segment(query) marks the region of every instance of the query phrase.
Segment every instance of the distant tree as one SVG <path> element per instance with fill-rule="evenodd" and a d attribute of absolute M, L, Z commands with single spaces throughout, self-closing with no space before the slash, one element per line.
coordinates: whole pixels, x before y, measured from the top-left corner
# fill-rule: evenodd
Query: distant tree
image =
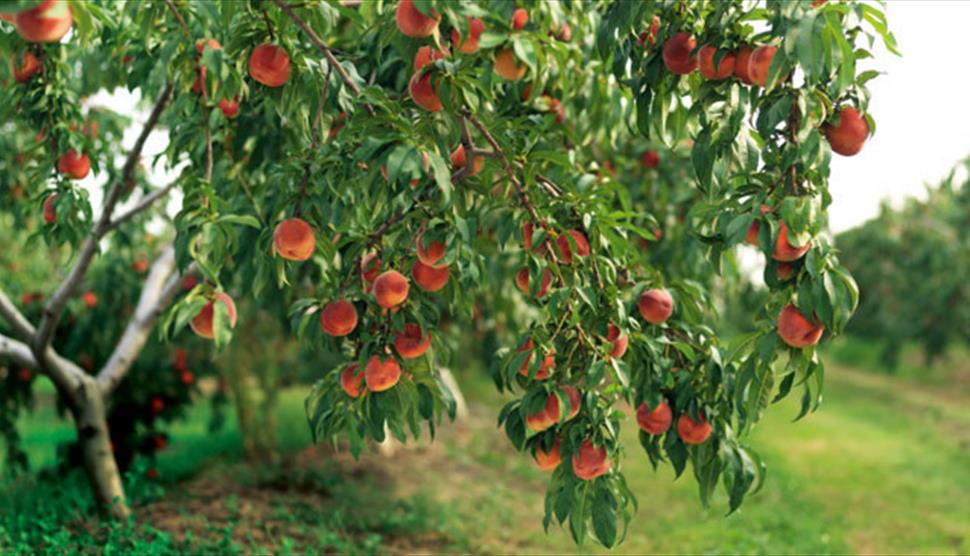
<path fill-rule="evenodd" d="M 878 217 L 839 235 L 838 239 L 846 266 L 856 277 L 861 287 L 859 311 L 847 332 L 875 342 L 881 346 L 884 360 L 891 367 L 897 366 L 901 348 L 911 342 L 920 343 L 928 361 L 944 353 L 948 346 L 970 344 L 970 286 L 967 279 L 970 271 L 970 158 L 959 164 L 938 186 L 926 188 L 927 200 L 909 199 L 899 210 L 883 203 Z"/>

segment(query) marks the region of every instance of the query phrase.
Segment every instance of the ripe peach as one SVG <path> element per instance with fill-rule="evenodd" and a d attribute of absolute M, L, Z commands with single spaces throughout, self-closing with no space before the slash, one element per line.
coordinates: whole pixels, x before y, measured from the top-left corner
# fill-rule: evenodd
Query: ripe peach
<path fill-rule="evenodd" d="M 451 153 L 450 158 L 453 168 L 457 170 L 463 167 L 467 164 L 467 158 L 463 144 L 459 144 L 455 150 Z M 475 156 L 472 169 L 466 174 L 466 177 L 471 177 L 477 175 L 482 170 L 485 160 L 483 156 Z"/>
<path fill-rule="evenodd" d="M 341 299 L 327 304 L 322 311 L 320 317 L 320 324 L 322 329 L 329 335 L 335 337 L 341 337 L 350 334 L 356 327 L 358 321 L 358 317 L 356 309 L 353 304 L 344 299 Z"/>
<path fill-rule="evenodd" d="M 589 440 L 585 440 L 581 445 L 578 451 L 572 457 L 571 463 L 574 474 L 579 478 L 583 480 L 591 480 L 607 473 L 611 467 L 611 462 L 607 457 L 605 446 L 597 447 Z"/>
<path fill-rule="evenodd" d="M 431 73 L 415 73 L 409 81 L 409 92 L 412 99 L 419 107 L 431 112 L 439 112 L 444 108 L 438 95 L 431 82 Z"/>
<path fill-rule="evenodd" d="M 485 29 L 484 23 L 479 18 L 466 17 L 466 21 L 468 25 L 469 33 L 468 38 L 462 42 L 461 35 L 458 29 L 453 29 L 451 36 L 453 44 L 458 51 L 464 54 L 472 54 L 478 51 L 480 47 L 479 42 L 481 35 Z"/>
<path fill-rule="evenodd" d="M 791 347 L 800 348 L 817 345 L 823 334 L 825 328 L 822 324 L 809 321 L 793 304 L 788 304 L 781 312 L 777 321 L 778 333 L 782 340 Z"/>
<path fill-rule="evenodd" d="M 786 262 L 780 262 L 777 266 L 776 271 L 777 277 L 782 281 L 787 281 L 792 277 L 794 273 L 794 269 L 792 265 Z"/>
<path fill-rule="evenodd" d="M 553 442 L 547 452 L 541 445 L 536 446 L 534 454 L 534 458 L 539 468 L 546 471 L 555 469 L 562 462 L 560 447 L 560 442 L 557 437 Z"/>
<path fill-rule="evenodd" d="M 525 222 L 522 228 L 524 249 L 527 251 L 531 250 L 535 253 L 539 253 L 544 250 L 544 246 L 547 240 L 542 242 L 544 243 L 533 246 L 534 225 L 530 222 Z"/>
<path fill-rule="evenodd" d="M 298 217 L 294 217 L 280 222 L 273 231 L 273 248 L 277 254 L 286 259 L 298 261 L 305 261 L 311 257 L 315 249 L 315 239 L 313 230 L 307 222 Z"/>
<path fill-rule="evenodd" d="M 760 225 L 759 221 L 755 220 L 750 225 L 745 238 L 746 243 L 755 247 L 760 247 Z M 764 215 L 771 212 L 771 207 L 763 204 L 760 208 L 761 215 Z"/>
<path fill-rule="evenodd" d="M 14 21 L 17 32 L 25 40 L 31 42 L 59 42 L 71 28 L 73 20 L 70 4 L 64 0 L 45 0 L 33 8 L 18 12 L 14 17 Z"/>
<path fill-rule="evenodd" d="M 685 413 L 678 418 L 677 427 L 677 431 L 682 441 L 686 444 L 700 444 L 706 441 L 712 432 L 712 428 L 705 418 L 702 414 L 698 414 L 698 421 L 694 421 L 689 414 Z"/>
<path fill-rule="evenodd" d="M 528 68 L 525 64 L 519 64 L 512 49 L 507 48 L 500 51 L 496 54 L 493 69 L 498 76 L 506 80 L 513 81 L 517 81 L 524 77 Z"/>
<path fill-rule="evenodd" d="M 97 304 L 97 295 L 91 291 L 86 291 L 82 296 L 83 301 L 86 307 L 90 309 L 95 307 Z"/>
<path fill-rule="evenodd" d="M 214 305 L 217 301 L 221 303 L 225 306 L 228 313 L 229 327 L 234 328 L 237 321 L 237 314 L 234 302 L 230 296 L 223 292 L 219 292 L 214 300 L 210 300 L 190 322 L 190 326 L 195 333 L 200 337 L 210 339 L 214 338 Z"/>
<path fill-rule="evenodd" d="M 747 71 L 752 83 L 762 86 L 766 85 L 772 61 L 778 49 L 776 46 L 765 45 L 757 48 L 751 53 Z"/>
<path fill-rule="evenodd" d="M 589 256 L 591 251 L 589 243 L 584 233 L 578 230 L 570 230 L 566 233 L 573 238 L 576 248 L 576 254 L 581 257 Z M 559 251 L 560 260 L 566 264 L 571 264 L 573 260 L 573 254 L 569 239 L 566 236 L 566 234 L 562 234 L 555 240 Z"/>
<path fill-rule="evenodd" d="M 735 76 L 743 82 L 749 85 L 753 83 L 749 71 L 750 58 L 753 51 L 751 47 L 745 45 L 740 47 L 737 52 L 734 70 Z"/>
<path fill-rule="evenodd" d="M 663 61 L 666 67 L 673 73 L 680 75 L 686 75 L 692 72 L 697 68 L 698 62 L 696 54 L 691 53 L 696 47 L 696 39 L 687 32 L 680 32 L 669 37 L 663 46 L 662 55 Z"/>
<path fill-rule="evenodd" d="M 550 351 L 545 357 L 540 367 L 536 372 L 534 378 L 537 380 L 546 380 L 550 375 L 555 363 L 554 351 Z M 519 374 L 528 377 L 530 364 L 533 356 L 533 341 L 530 339 L 517 349 L 518 353 L 528 351 L 529 353 L 519 369 Z"/>
<path fill-rule="evenodd" d="M 85 154 L 79 155 L 74 149 L 70 149 L 59 157 L 57 168 L 58 172 L 72 179 L 79 180 L 83 179 L 90 173 L 90 158 Z"/>
<path fill-rule="evenodd" d="M 444 59 L 448 54 L 447 50 L 443 52 L 426 45 L 419 48 L 416 53 L 413 62 L 413 68 L 415 72 L 419 71 L 426 65 L 435 61 Z"/>
<path fill-rule="evenodd" d="M 400 356 L 404 359 L 413 359 L 421 356 L 430 348 L 431 337 L 430 333 L 424 334 L 420 326 L 416 324 L 407 323 L 403 332 L 397 334 L 394 340 L 394 346 Z"/>
<path fill-rule="evenodd" d="M 418 260 L 427 266 L 434 268 L 441 268 L 448 265 L 441 265 L 437 264 L 445 255 L 446 244 L 437 240 L 432 240 L 424 244 L 423 232 L 416 237 L 416 247 Z"/>
<path fill-rule="evenodd" d="M 642 155 L 640 159 L 640 163 L 642 167 L 649 168 L 656 168 L 659 164 L 660 160 L 660 156 L 658 152 L 651 150 L 646 150 Z"/>
<path fill-rule="evenodd" d="M 282 47 L 268 43 L 263 43 L 252 50 L 248 65 L 249 75 L 258 82 L 268 87 L 276 88 L 282 86 L 288 81 L 291 71 L 290 60 L 286 51 Z"/>
<path fill-rule="evenodd" d="M 412 277 L 417 285 L 427 292 L 436 292 L 444 288 L 449 279 L 449 267 L 446 265 L 439 268 L 432 267 L 424 264 L 418 259 L 412 267 Z"/>
<path fill-rule="evenodd" d="M 149 266 L 149 263 L 147 259 L 142 258 L 137 260 L 132 263 L 132 269 L 137 273 L 142 273 L 148 270 Z"/>
<path fill-rule="evenodd" d="M 13 71 L 14 80 L 19 83 L 26 82 L 31 77 L 42 70 L 42 66 L 40 61 L 31 51 L 25 51 L 22 57 L 22 63 L 19 67 L 15 65 L 17 61 L 16 56 L 13 61 L 14 64 Z"/>
<path fill-rule="evenodd" d="M 150 406 L 151 413 L 154 415 L 160 414 L 164 409 L 165 405 L 164 400 L 160 397 L 156 396 L 152 398 Z"/>
<path fill-rule="evenodd" d="M 543 95 L 543 97 L 546 101 L 549 107 L 549 111 L 556 113 L 555 123 L 559 124 L 563 123 L 565 119 L 565 109 L 560 100 L 551 97 L 547 95 Z"/>
<path fill-rule="evenodd" d="M 643 31 L 638 37 L 637 44 L 641 48 L 645 43 L 652 47 L 655 43 L 656 37 L 659 31 L 661 20 L 657 15 L 653 15 L 649 31 Z"/>
<path fill-rule="evenodd" d="M 388 357 L 383 360 L 374 354 L 368 361 L 364 370 L 364 377 L 368 389 L 374 392 L 379 392 L 387 390 L 391 388 L 397 384 L 402 373 L 401 367 L 393 357 Z"/>
<path fill-rule="evenodd" d="M 868 122 L 854 107 L 846 106 L 839 113 L 839 125 L 825 125 L 823 129 L 824 134 L 834 152 L 844 156 L 852 156 L 860 152 L 870 132 Z"/>
<path fill-rule="evenodd" d="M 788 240 L 788 230 L 785 223 L 781 221 L 780 230 L 772 254 L 772 258 L 778 261 L 789 262 L 797 260 L 806 254 L 811 247 L 811 240 L 802 246 L 798 247 L 792 246 Z"/>
<path fill-rule="evenodd" d="M 207 46 L 210 49 L 216 50 L 221 49 L 221 45 L 215 38 L 211 38 L 205 41 L 201 40 L 197 41 L 195 45 L 196 52 L 200 55 L 202 54 Z"/>
<path fill-rule="evenodd" d="M 221 110 L 226 118 L 233 119 L 237 117 L 239 112 L 239 105 L 237 97 L 235 97 L 231 100 L 223 98 L 225 99 L 220 100 L 219 105 L 220 110 Z"/>
<path fill-rule="evenodd" d="M 418 38 L 431 36 L 437 27 L 440 20 L 440 14 L 434 10 L 430 11 L 430 16 L 424 14 L 415 7 L 412 0 L 400 0 L 396 10 L 396 25 L 400 32 L 406 36 L 414 38 Z"/>
<path fill-rule="evenodd" d="M 179 378 L 181 383 L 186 386 L 189 386 L 194 383 L 195 379 L 194 373 L 188 370 L 187 370 L 180 373 L 180 377 Z"/>
<path fill-rule="evenodd" d="M 655 409 L 651 410 L 646 403 L 642 403 L 638 409 L 636 415 L 636 419 L 639 426 L 646 434 L 657 435 L 663 434 L 670 428 L 672 421 L 672 412 L 666 401 L 662 401 Z"/>
<path fill-rule="evenodd" d="M 611 348 L 610 357 L 618 359 L 622 358 L 628 348 L 629 339 L 627 335 L 622 333 L 622 331 L 616 326 L 611 323 L 608 326 L 608 332 L 606 340 L 612 344 Z"/>
<path fill-rule="evenodd" d="M 409 284 L 407 278 L 395 270 L 388 270 L 376 277 L 373 284 L 373 291 L 378 304 L 385 309 L 389 309 L 397 306 L 401 304 L 407 299 L 409 291 Z"/>
<path fill-rule="evenodd" d="M 513 30 L 519 30 L 523 29 L 528 21 L 529 17 L 528 13 L 524 8 L 519 8 L 515 10 L 511 19 L 511 26 Z"/>
<path fill-rule="evenodd" d="M 660 324 L 664 322 L 671 316 L 674 306 L 674 302 L 670 293 L 665 289 L 650 289 L 644 291 L 640 296 L 638 300 L 638 308 L 641 316 L 651 324 Z"/>
<path fill-rule="evenodd" d="M 53 193 L 46 198 L 43 204 L 43 218 L 46 224 L 51 225 L 56 222 L 56 212 L 54 204 L 57 196 L 57 194 Z"/>
<path fill-rule="evenodd" d="M 360 396 L 367 388 L 362 388 L 364 380 L 364 372 L 359 370 L 359 365 L 355 362 L 349 365 L 341 372 L 340 379 L 341 386 L 345 393 L 351 397 L 356 398 Z"/>
<path fill-rule="evenodd" d="M 528 295 L 530 291 L 530 275 L 528 267 L 524 267 L 515 275 L 515 284 L 522 293 Z M 536 298 L 542 298 L 548 291 L 551 285 L 552 275 L 548 268 L 544 268 L 543 271 L 539 290 L 536 294 Z"/>
<path fill-rule="evenodd" d="M 699 67 L 700 73 L 706 78 L 710 80 L 725 80 L 733 74 L 735 67 L 735 54 L 730 52 L 724 55 L 715 68 L 714 63 L 714 59 L 718 49 L 710 45 L 705 45 L 698 51 Z"/>

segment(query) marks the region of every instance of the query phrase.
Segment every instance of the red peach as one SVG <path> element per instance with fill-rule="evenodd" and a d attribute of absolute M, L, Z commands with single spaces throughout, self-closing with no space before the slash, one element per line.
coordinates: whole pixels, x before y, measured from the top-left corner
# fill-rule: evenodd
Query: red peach
<path fill-rule="evenodd" d="M 219 292 L 214 300 L 210 300 L 190 322 L 190 326 L 195 333 L 200 337 L 210 339 L 214 338 L 214 303 L 217 301 L 221 303 L 226 307 L 228 314 L 230 328 L 234 328 L 237 320 L 237 314 L 234 302 L 230 296 L 223 292 Z"/>
<path fill-rule="evenodd" d="M 431 82 L 431 73 L 416 73 L 411 78 L 409 84 L 409 92 L 412 99 L 419 107 L 431 112 L 440 112 L 444 108 L 438 95 Z"/>
<path fill-rule="evenodd" d="M 823 334 L 825 328 L 822 324 L 809 321 L 793 304 L 788 304 L 781 312 L 777 321 L 778 333 L 782 340 L 791 347 L 800 348 L 817 345 Z"/>
<path fill-rule="evenodd" d="M 515 279 L 516 285 L 521 292 L 527 295 L 530 293 L 530 275 L 528 267 L 524 267 L 517 272 Z M 539 289 L 535 297 L 542 298 L 548 291 L 551 285 L 552 275 L 548 268 L 544 268 Z"/>
<path fill-rule="evenodd" d="M 839 125 L 825 125 L 823 129 L 825 136 L 834 152 L 844 156 L 852 156 L 860 152 L 869 135 L 870 130 L 867 120 L 853 107 L 848 106 L 841 109 L 839 113 Z"/>
<path fill-rule="evenodd" d="M 576 246 L 576 254 L 581 257 L 589 256 L 591 251 L 589 243 L 584 233 L 578 230 L 570 230 L 566 233 L 571 236 Z M 573 254 L 569 239 L 566 236 L 566 234 L 561 234 L 556 240 L 561 261 L 566 264 L 571 264 L 573 260 Z"/>
<path fill-rule="evenodd" d="M 725 80 L 733 74 L 735 67 L 735 54 L 730 52 L 724 55 L 715 68 L 714 63 L 714 59 L 718 49 L 710 45 L 705 45 L 698 51 L 699 65 L 699 72 L 706 78 L 710 80 Z"/>
<path fill-rule="evenodd" d="M 678 434 L 684 443 L 693 445 L 700 444 L 706 441 L 712 432 L 712 428 L 705 418 L 702 414 L 698 414 L 698 421 L 694 421 L 689 414 L 685 413 L 678 418 L 677 427 Z"/>
<path fill-rule="evenodd" d="M 789 262 L 797 260 L 806 254 L 811 247 L 811 240 L 802 246 L 798 247 L 792 246 L 788 239 L 788 230 L 786 225 L 783 221 L 780 225 L 780 230 L 772 254 L 772 258 L 778 261 Z"/>
<path fill-rule="evenodd" d="M 92 291 L 88 291 L 83 294 L 82 298 L 85 305 L 88 309 L 94 308 L 97 304 L 98 299 L 96 294 Z"/>
<path fill-rule="evenodd" d="M 661 20 L 657 15 L 653 15 L 649 31 L 644 31 L 638 36 L 637 45 L 641 48 L 645 43 L 649 46 L 654 46 L 661 22 Z"/>
<path fill-rule="evenodd" d="M 249 75 L 258 82 L 268 87 L 274 88 L 282 86 L 288 81 L 291 71 L 290 60 L 286 51 L 282 47 L 268 43 L 263 43 L 252 50 L 248 65 Z"/>
<path fill-rule="evenodd" d="M 403 303 L 407 299 L 409 291 L 409 284 L 407 278 L 395 270 L 388 270 L 376 277 L 373 284 L 373 291 L 377 302 L 383 309 L 389 309 L 397 306 Z"/>
<path fill-rule="evenodd" d="M 389 357 L 383 360 L 375 355 L 369 359 L 364 371 L 364 376 L 367 387 L 370 391 L 377 392 L 388 390 L 397 384 L 402 373 L 400 365 L 393 357 Z"/>
<path fill-rule="evenodd" d="M 443 242 L 436 240 L 431 240 L 425 244 L 423 237 L 423 232 L 416 237 L 416 247 L 418 260 L 427 266 L 438 269 L 448 265 L 441 265 L 437 264 L 445 255 L 446 246 Z"/>
<path fill-rule="evenodd" d="M 611 348 L 610 357 L 617 359 L 622 358 L 628 348 L 629 339 L 627 335 L 622 333 L 622 331 L 616 326 L 611 323 L 608 326 L 608 332 L 606 340 L 611 343 Z"/>
<path fill-rule="evenodd" d="M 64 0 L 44 0 L 33 8 L 21 11 L 14 16 L 14 22 L 18 33 L 25 40 L 31 42 L 59 42 L 72 27 L 73 19 L 69 3 Z"/>
<path fill-rule="evenodd" d="M 696 47 L 696 40 L 687 32 L 680 32 L 673 35 L 664 43 L 662 53 L 663 62 L 671 72 L 680 75 L 686 75 L 692 72 L 697 68 L 698 62 L 696 54 L 691 54 Z"/>
<path fill-rule="evenodd" d="M 226 118 L 233 119 L 237 117 L 239 112 L 239 105 L 237 97 L 235 97 L 231 100 L 223 98 L 225 99 L 220 100 L 219 105 L 220 110 L 221 110 Z"/>
<path fill-rule="evenodd" d="M 660 156 L 658 152 L 651 150 L 646 150 L 642 155 L 640 159 L 640 163 L 643 167 L 648 168 L 656 168 L 659 164 L 660 160 Z"/>
<path fill-rule="evenodd" d="M 452 30 L 452 43 L 458 51 L 464 54 L 473 54 L 479 50 L 479 43 L 480 37 L 486 27 L 480 19 L 466 16 L 466 21 L 468 25 L 469 35 L 467 39 L 463 41 L 461 39 L 461 34 L 457 28 Z"/>
<path fill-rule="evenodd" d="M 750 58 L 753 51 L 750 46 L 744 45 L 739 48 L 736 57 L 734 69 L 734 73 L 737 78 L 743 82 L 749 85 L 753 83 L 749 71 Z"/>
<path fill-rule="evenodd" d="M 534 458 L 539 468 L 546 471 L 555 469 L 561 462 L 560 440 L 557 437 L 547 451 L 541 445 L 537 446 L 534 454 Z"/>
<path fill-rule="evenodd" d="M 665 433 L 670 427 L 672 423 L 672 412 L 666 401 L 662 401 L 655 409 L 651 410 L 645 402 L 637 409 L 636 418 L 639 428 L 648 434 L 655 435 L 660 435 Z"/>
<path fill-rule="evenodd" d="M 467 158 L 463 144 L 459 144 L 455 150 L 451 153 L 450 158 L 453 168 L 457 170 L 463 167 L 467 164 Z M 483 156 L 476 156 L 474 159 L 473 166 L 466 175 L 466 177 L 471 177 L 477 175 L 482 170 L 485 160 Z"/>
<path fill-rule="evenodd" d="M 43 204 L 43 218 L 46 224 L 51 225 L 56 223 L 56 210 L 54 205 L 57 195 L 55 192 L 46 198 Z"/>
<path fill-rule="evenodd" d="M 417 285 L 427 292 L 436 292 L 444 288 L 449 279 L 449 267 L 446 265 L 439 268 L 432 267 L 424 264 L 418 259 L 412 267 L 412 277 Z"/>
<path fill-rule="evenodd" d="M 305 261 L 311 257 L 315 249 L 315 239 L 313 230 L 307 222 L 297 217 L 281 221 L 274 230 L 273 237 L 273 250 L 283 258 L 296 261 Z"/>
<path fill-rule="evenodd" d="M 575 475 L 582 480 L 591 480 L 607 473 L 611 467 L 611 462 L 607 457 L 605 446 L 597 447 L 589 440 L 585 440 L 581 445 L 578 451 L 572 457 L 572 468 Z"/>
<path fill-rule="evenodd" d="M 19 67 L 14 64 L 13 71 L 14 80 L 19 83 L 26 82 L 32 76 L 42 70 L 42 65 L 39 59 L 30 51 L 25 51 L 22 57 L 22 63 Z M 13 62 L 16 64 L 16 57 Z"/>
<path fill-rule="evenodd" d="M 403 332 L 397 334 L 393 343 L 399 355 L 404 359 L 413 359 L 421 356 L 430 348 L 431 337 L 430 333 L 424 335 L 420 326 L 416 324 L 407 323 Z"/>
<path fill-rule="evenodd" d="M 396 10 L 396 25 L 400 32 L 406 36 L 414 38 L 419 38 L 431 36 L 437 27 L 440 20 L 440 15 L 436 10 L 431 10 L 430 15 L 426 15 L 416 8 L 412 0 L 400 0 Z"/>
<path fill-rule="evenodd" d="M 529 17 L 528 13 L 524 8 L 519 8 L 515 10 L 511 19 L 511 26 L 513 30 L 519 30 L 523 29 L 528 21 Z"/>
<path fill-rule="evenodd" d="M 507 48 L 500 51 L 496 54 L 493 69 L 498 76 L 506 80 L 513 81 L 517 81 L 524 77 L 528 69 L 527 65 L 519 63 L 512 49 Z"/>
<path fill-rule="evenodd" d="M 79 180 L 83 179 L 89 174 L 91 166 L 89 158 L 87 154 L 83 154 L 79 155 L 74 149 L 69 149 L 59 158 L 57 167 L 58 172 L 72 179 Z"/>
<path fill-rule="evenodd" d="M 650 289 L 644 291 L 640 296 L 638 300 L 638 308 L 641 316 L 651 324 L 660 324 L 664 322 L 671 316 L 674 306 L 674 302 L 670 293 L 665 289 Z"/>
<path fill-rule="evenodd" d="M 367 388 L 362 388 L 364 380 L 364 372 L 359 370 L 359 366 L 356 362 L 350 364 L 341 372 L 340 379 L 341 386 L 345 393 L 351 397 L 356 398 L 360 396 Z"/>
<path fill-rule="evenodd" d="M 341 337 L 350 334 L 356 327 L 358 321 L 358 317 L 356 309 L 353 304 L 346 300 L 343 299 L 334 301 L 325 306 L 321 313 L 320 320 L 321 328 L 329 335 L 335 337 Z"/>
<path fill-rule="evenodd" d="M 767 83 L 770 67 L 774 57 L 778 49 L 776 46 L 765 45 L 757 48 L 751 54 L 748 66 L 748 75 L 753 83 L 764 87 Z"/>

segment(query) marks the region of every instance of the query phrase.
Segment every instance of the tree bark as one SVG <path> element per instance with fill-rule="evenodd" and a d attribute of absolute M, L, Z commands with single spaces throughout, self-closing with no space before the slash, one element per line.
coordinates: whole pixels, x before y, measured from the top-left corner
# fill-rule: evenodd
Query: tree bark
<path fill-rule="evenodd" d="M 85 470 L 95 499 L 101 508 L 114 518 L 125 519 L 131 515 L 131 511 L 127 503 L 120 475 L 113 453 L 107 428 L 105 405 L 101 391 L 94 377 L 84 377 L 76 393 L 77 404 L 72 409 Z"/>

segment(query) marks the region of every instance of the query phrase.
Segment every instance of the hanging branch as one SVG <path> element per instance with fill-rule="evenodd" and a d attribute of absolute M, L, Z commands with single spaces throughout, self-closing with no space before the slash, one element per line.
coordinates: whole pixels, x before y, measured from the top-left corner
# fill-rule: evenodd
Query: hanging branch
<path fill-rule="evenodd" d="M 338 59 L 334 55 L 331 50 L 308 25 L 305 21 L 302 20 L 284 0 L 273 0 L 301 29 L 315 46 L 320 50 L 327 59 L 330 64 L 337 72 L 343 83 L 357 95 L 361 95 L 361 89 L 351 78 L 340 64 Z M 373 108 L 368 104 L 364 104 L 363 106 L 370 116 L 376 116 Z"/>

